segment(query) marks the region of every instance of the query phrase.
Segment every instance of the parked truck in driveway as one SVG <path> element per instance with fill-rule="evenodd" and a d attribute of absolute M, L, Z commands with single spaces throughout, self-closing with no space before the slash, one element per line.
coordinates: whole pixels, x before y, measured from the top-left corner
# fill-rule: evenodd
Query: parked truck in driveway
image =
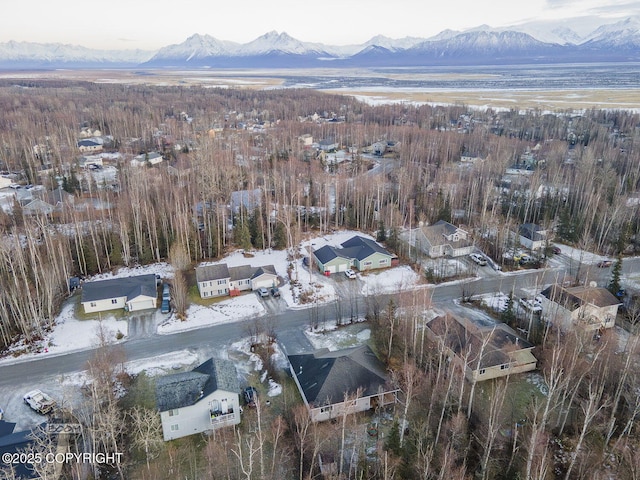
<path fill-rule="evenodd" d="M 33 390 L 24 395 L 23 399 L 25 403 L 32 409 L 37 412 L 41 414 L 47 414 L 51 412 L 56 407 L 56 403 L 49 395 L 45 393 L 40 390 Z"/>

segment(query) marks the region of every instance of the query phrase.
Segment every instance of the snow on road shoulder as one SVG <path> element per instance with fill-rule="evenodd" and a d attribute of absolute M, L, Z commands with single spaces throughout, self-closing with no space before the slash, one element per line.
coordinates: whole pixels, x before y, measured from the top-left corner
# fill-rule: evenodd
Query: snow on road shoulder
<path fill-rule="evenodd" d="M 106 314 L 99 319 L 79 320 L 75 317 L 75 310 L 77 303 L 73 301 L 68 301 L 56 319 L 56 325 L 50 333 L 45 334 L 44 338 L 33 345 L 25 345 L 23 341 L 15 344 L 6 352 L 6 356 L 0 359 L 0 363 L 14 363 L 18 361 L 29 360 L 81 350 L 92 348 L 100 344 L 100 335 L 107 341 L 116 343 L 127 336 L 128 330 L 127 320 L 119 320 L 113 315 Z"/>
<path fill-rule="evenodd" d="M 363 284 L 361 291 L 362 295 L 368 296 L 389 293 L 394 293 L 414 289 L 419 285 L 420 279 L 418 274 L 408 266 L 400 266 L 392 268 L 376 271 L 372 271 L 361 274 L 358 277 Z"/>
<path fill-rule="evenodd" d="M 162 334 L 170 334 L 178 332 L 220 324 L 233 322 L 255 317 L 264 314 L 266 310 L 254 292 L 250 292 L 246 294 L 224 300 L 209 306 L 199 305 L 191 305 L 187 310 L 187 320 L 181 321 L 173 316 L 157 327 L 157 333 Z"/>

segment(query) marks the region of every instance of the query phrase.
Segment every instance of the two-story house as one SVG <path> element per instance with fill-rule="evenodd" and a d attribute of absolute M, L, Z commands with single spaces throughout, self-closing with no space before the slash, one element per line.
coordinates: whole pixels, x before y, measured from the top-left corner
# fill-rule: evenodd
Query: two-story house
<path fill-rule="evenodd" d="M 172 374 L 158 378 L 156 385 L 156 403 L 160 414 L 164 440 L 166 441 L 194 434 L 234 425 L 240 423 L 239 384 L 235 367 L 232 361 L 211 358 L 189 372 Z"/>
<path fill-rule="evenodd" d="M 436 223 L 416 229 L 415 236 L 415 244 L 418 249 L 432 258 L 436 258 L 445 256 L 454 257 L 466 256 L 474 251 L 474 245 L 467 231 L 443 220 L 436 221 Z"/>

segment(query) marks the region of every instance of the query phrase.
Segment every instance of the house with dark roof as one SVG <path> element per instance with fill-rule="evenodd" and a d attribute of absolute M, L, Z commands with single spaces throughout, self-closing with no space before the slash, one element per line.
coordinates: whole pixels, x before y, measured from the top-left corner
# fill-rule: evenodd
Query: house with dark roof
<path fill-rule="evenodd" d="M 396 256 L 393 255 L 373 240 L 360 236 L 356 235 L 341 244 L 341 247 L 335 247 L 326 245 L 318 249 L 313 252 L 314 261 L 320 271 L 326 274 L 330 274 L 338 272 L 343 272 L 350 268 L 356 268 L 361 271 L 390 267 Z"/>
<path fill-rule="evenodd" d="M 446 354 L 464 370 L 465 378 L 471 383 L 534 370 L 538 362 L 532 352 L 534 345 L 521 338 L 507 324 L 499 323 L 492 326 L 480 326 L 465 318 L 447 313 L 432 319 L 428 322 L 426 331 L 428 339 L 436 344 L 439 351 Z"/>
<path fill-rule="evenodd" d="M 103 144 L 98 141 L 98 140 L 94 138 L 92 139 L 84 139 L 77 142 L 77 147 L 79 151 L 83 153 L 87 153 L 100 152 L 103 148 Z"/>
<path fill-rule="evenodd" d="M 0 455 L 3 459 L 6 454 L 18 462 L 12 462 L 14 477 L 8 476 L 2 478 L 13 478 L 25 480 L 42 478 L 38 472 L 33 468 L 33 464 L 28 463 L 28 456 L 24 455 L 35 442 L 36 444 L 41 431 L 46 427 L 46 423 L 41 424 L 32 430 L 20 431 L 14 431 L 16 423 L 0 420 Z M 9 462 L 4 462 L 0 467 L 1 472 L 8 473 Z"/>
<path fill-rule="evenodd" d="M 82 285 L 82 293 L 81 300 L 85 313 L 92 313 L 125 308 L 124 309 L 130 312 L 153 308 L 157 308 L 157 300 L 158 294 L 155 274 L 142 275 L 87 282 Z"/>
<path fill-rule="evenodd" d="M 260 189 L 256 189 L 252 190 L 243 190 L 231 192 L 231 197 L 230 206 L 233 214 L 237 214 L 242 210 L 251 213 L 257 208 L 260 208 L 262 204 L 262 193 Z"/>
<path fill-rule="evenodd" d="M 525 223 L 519 226 L 518 233 L 519 241 L 521 245 L 533 251 L 544 249 L 549 239 L 547 231 L 539 225 L 532 223 Z"/>
<path fill-rule="evenodd" d="M 209 298 L 227 295 L 238 295 L 241 291 L 252 290 L 254 291 L 260 288 L 269 288 L 278 286 L 279 282 L 278 276 L 273 265 L 267 265 L 256 267 L 245 265 L 229 267 L 225 264 L 216 264 L 196 267 L 196 279 L 201 298 Z"/>
<path fill-rule="evenodd" d="M 232 361 L 211 358 L 189 372 L 177 373 L 158 378 L 156 384 L 156 403 L 160 414 L 164 440 L 167 441 L 194 434 L 200 433 L 238 424 L 240 420 L 239 386 L 237 372 Z"/>
<path fill-rule="evenodd" d="M 427 225 L 416 229 L 415 240 L 415 244 L 418 249 L 432 258 L 436 258 L 445 256 L 452 257 L 458 257 L 467 255 L 473 252 L 474 246 L 468 232 L 444 220 L 440 220 L 432 225 Z"/>
<path fill-rule="evenodd" d="M 391 386 L 383 365 L 367 345 L 336 351 L 322 349 L 310 354 L 288 355 L 291 374 L 313 421 L 323 421 L 343 415 L 369 410 L 376 407 L 395 404 L 399 390 Z"/>
<path fill-rule="evenodd" d="M 605 288 L 589 286 L 564 287 L 558 284 L 553 284 L 542 291 L 540 296 L 542 309 L 542 317 L 566 331 L 573 327 L 588 331 L 611 328 L 615 325 L 615 321 L 621 301 Z"/>

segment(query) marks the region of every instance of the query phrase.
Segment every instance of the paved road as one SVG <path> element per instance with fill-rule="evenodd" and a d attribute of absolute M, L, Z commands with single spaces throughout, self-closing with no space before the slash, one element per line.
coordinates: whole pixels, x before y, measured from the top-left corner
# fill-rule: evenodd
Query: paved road
<path fill-rule="evenodd" d="M 160 335 L 147 332 L 122 344 L 128 361 L 144 359 L 175 351 L 188 349 L 194 352 L 209 355 L 231 343 L 247 337 L 249 328 L 256 320 L 238 322 L 218 325 L 167 335 Z M 425 300 L 446 308 L 447 304 L 464 294 L 476 295 L 498 291 L 509 292 L 513 287 L 518 295 L 518 289 L 527 289 L 553 282 L 562 277 L 563 269 L 522 272 L 515 274 L 481 278 L 461 283 L 444 284 L 417 290 L 408 291 L 403 294 L 417 297 L 420 301 Z M 43 358 L 20 361 L 14 364 L 0 366 L 0 389 L 21 383 L 26 379 L 35 383 L 43 379 L 84 370 L 87 362 L 92 354 L 91 349 Z M 329 321 L 336 318 L 337 306 L 333 303 L 305 309 L 289 309 L 282 313 L 271 314 L 258 320 L 272 322 L 282 344 L 287 346 L 288 354 L 304 350 L 309 346 L 302 331 L 314 320 Z M 358 316 L 362 316 L 373 309 L 384 307 L 390 299 L 398 296 L 394 294 L 360 298 L 356 301 L 351 300 L 341 303 L 341 312 L 344 317 L 349 317 L 352 310 L 357 311 Z"/>

